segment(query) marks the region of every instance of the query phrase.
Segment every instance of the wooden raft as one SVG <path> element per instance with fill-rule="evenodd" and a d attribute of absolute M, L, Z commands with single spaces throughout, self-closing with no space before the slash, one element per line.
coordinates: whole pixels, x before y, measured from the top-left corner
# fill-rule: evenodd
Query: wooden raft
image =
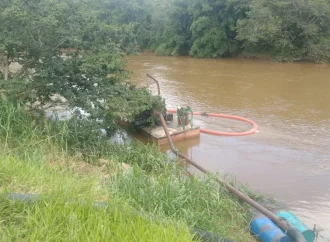
<path fill-rule="evenodd" d="M 197 136 L 200 136 L 200 127 L 198 126 L 193 126 L 189 125 L 185 126 L 185 131 L 182 126 L 178 126 L 178 124 L 176 120 L 175 121 L 169 122 L 168 125 L 168 129 L 171 136 L 174 142 L 186 140 L 186 139 L 190 139 Z M 159 145 L 167 144 L 168 142 L 165 132 L 162 126 L 152 127 L 143 128 L 142 131 L 144 134 L 152 138 L 153 141 L 155 142 Z"/>

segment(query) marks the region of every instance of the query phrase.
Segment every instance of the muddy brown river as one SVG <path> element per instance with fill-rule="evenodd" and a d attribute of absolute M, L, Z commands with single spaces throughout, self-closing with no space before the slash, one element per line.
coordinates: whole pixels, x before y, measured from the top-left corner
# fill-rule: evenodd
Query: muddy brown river
<path fill-rule="evenodd" d="M 218 172 L 222 174 L 230 174 L 243 183 L 247 183 L 251 189 L 267 196 L 273 197 L 284 204 L 304 222 L 312 228 L 316 224 L 323 229 L 317 241 L 330 241 L 330 65 L 320 65 L 309 63 L 276 63 L 268 61 L 236 59 L 223 59 L 219 60 L 201 59 L 196 59 L 185 57 L 161 57 L 147 53 L 129 58 L 129 69 L 133 71 L 132 80 L 147 86 L 156 94 L 156 87 L 152 81 L 146 77 L 146 73 L 150 73 L 160 81 L 161 89 L 161 94 L 166 100 L 168 108 L 173 108 L 190 105 L 194 111 L 222 113 L 237 115 L 254 120 L 259 126 L 259 132 L 253 135 L 244 137 L 220 137 L 201 134 L 200 138 L 177 143 L 177 147 L 212 172 Z M 195 117 L 195 123 L 205 128 L 227 131 L 237 131 L 250 129 L 250 125 L 242 124 L 237 122 L 204 117 Z"/>

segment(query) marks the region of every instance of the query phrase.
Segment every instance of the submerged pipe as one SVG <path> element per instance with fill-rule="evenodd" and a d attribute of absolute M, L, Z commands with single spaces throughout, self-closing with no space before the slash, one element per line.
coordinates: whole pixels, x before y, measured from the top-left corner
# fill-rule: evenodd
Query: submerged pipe
<path fill-rule="evenodd" d="M 217 177 L 216 176 L 215 180 L 219 183 L 225 186 L 227 190 L 228 190 L 240 199 L 246 202 L 253 207 L 273 221 L 276 225 L 295 240 L 295 242 L 306 242 L 305 238 L 299 230 L 295 228 L 284 219 L 279 218 L 273 213 L 240 191 L 231 185 Z M 173 153 L 174 153 L 181 158 L 185 159 L 189 163 L 199 170 L 206 174 L 212 175 L 212 173 L 176 149 L 174 145 L 166 124 L 166 122 L 162 114 L 156 110 L 155 115 L 159 117 L 167 138 L 168 142 Z"/>
<path fill-rule="evenodd" d="M 194 234 L 194 238 L 192 239 L 204 242 L 235 242 L 221 237 L 213 233 L 194 227 L 195 228 L 190 228 L 191 233 Z M 34 194 L 27 194 L 13 193 L 6 196 L 9 200 L 16 201 L 21 201 L 27 203 L 34 203 L 38 201 L 40 197 L 40 195 Z M 103 209 L 108 207 L 108 204 L 103 202 L 93 202 L 93 206 L 98 209 Z M 136 211 L 137 210 L 131 210 L 131 214 L 136 214 L 144 218 L 150 218 L 150 215 Z"/>
<path fill-rule="evenodd" d="M 158 81 L 148 73 L 147 72 L 147 76 L 156 82 L 158 90 L 158 96 L 160 96 L 160 85 Z"/>

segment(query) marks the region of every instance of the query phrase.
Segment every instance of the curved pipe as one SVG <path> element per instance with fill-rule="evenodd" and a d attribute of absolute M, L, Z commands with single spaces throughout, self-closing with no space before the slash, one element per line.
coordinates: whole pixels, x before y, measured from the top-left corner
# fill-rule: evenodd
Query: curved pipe
<path fill-rule="evenodd" d="M 215 181 L 225 186 L 227 190 L 228 190 L 240 199 L 246 202 L 253 207 L 273 221 L 276 225 L 289 235 L 297 242 L 307 242 L 303 236 L 300 231 L 295 228 L 285 220 L 281 218 L 279 218 L 273 213 L 240 191 L 231 185 L 217 177 L 216 176 Z M 166 124 L 166 122 L 163 116 L 160 112 L 153 112 L 159 117 L 169 143 L 171 149 L 173 153 L 174 153 L 181 158 L 185 159 L 189 163 L 199 170 L 206 174 L 213 175 L 208 170 L 201 166 L 191 159 L 176 149 L 174 145 Z"/>
<path fill-rule="evenodd" d="M 193 240 L 196 240 L 204 242 L 233 242 L 233 241 L 219 237 L 219 236 L 207 231 L 197 228 L 196 229 L 195 227 L 190 229 L 191 233 L 195 235 Z M 33 203 L 38 201 L 40 196 L 41 195 L 33 194 L 25 194 L 13 193 L 6 196 L 9 200 L 18 201 L 22 201 L 26 203 Z M 108 207 L 108 203 L 98 202 L 94 202 L 93 204 L 95 208 L 104 208 Z M 131 210 L 132 213 L 140 215 L 142 217 L 146 218 L 150 217 L 150 215 L 148 216 L 144 213 L 138 212 L 135 210 Z"/>
<path fill-rule="evenodd" d="M 147 76 L 156 82 L 158 90 L 158 96 L 160 96 L 160 85 L 158 81 L 153 77 L 149 74 L 147 72 Z"/>
<path fill-rule="evenodd" d="M 248 123 L 252 125 L 254 127 L 253 128 L 247 131 L 243 132 L 225 132 L 212 130 L 201 128 L 200 131 L 207 134 L 221 136 L 244 136 L 254 134 L 258 129 L 258 125 L 253 121 L 242 117 L 231 115 L 223 114 L 209 113 L 193 112 L 194 115 L 199 116 L 208 116 L 222 118 L 231 119 L 240 121 Z M 174 110 L 167 110 L 167 112 L 171 113 L 175 113 L 178 111 Z"/>

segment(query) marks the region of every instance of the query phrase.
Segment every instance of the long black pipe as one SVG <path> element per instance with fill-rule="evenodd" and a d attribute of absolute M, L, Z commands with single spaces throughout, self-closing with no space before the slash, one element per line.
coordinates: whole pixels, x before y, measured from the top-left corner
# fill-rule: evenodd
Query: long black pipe
<path fill-rule="evenodd" d="M 196 240 L 204 242 L 235 242 L 230 240 L 229 240 L 207 231 L 195 227 L 190 229 L 191 233 L 195 235 L 193 240 Z M 36 194 L 27 194 L 13 193 L 6 196 L 4 196 L 8 199 L 14 201 L 22 201 L 26 203 L 34 203 L 38 201 L 40 197 L 40 195 Z M 102 202 L 93 202 L 94 207 L 102 209 L 103 208 L 107 208 L 109 204 Z M 131 210 L 131 214 L 136 214 L 144 218 L 149 218 L 152 216 L 145 213 L 138 212 L 135 210 Z"/>
<path fill-rule="evenodd" d="M 240 199 L 246 202 L 253 207 L 273 221 L 279 227 L 290 236 L 297 242 L 306 242 L 306 240 L 300 231 L 294 227 L 284 219 L 278 217 L 273 213 L 249 197 L 241 192 L 237 189 L 226 182 L 222 180 L 218 177 L 214 179 L 219 183 L 223 185 L 232 193 Z M 156 110 L 155 115 L 159 117 L 167 138 L 168 142 L 173 153 L 175 153 L 179 157 L 185 159 L 189 163 L 199 170 L 206 174 L 213 175 L 208 170 L 201 166 L 191 159 L 176 149 L 174 145 L 166 124 L 166 122 L 162 114 Z"/>
<path fill-rule="evenodd" d="M 160 96 L 160 85 L 158 81 L 159 80 L 157 80 L 149 74 L 147 72 L 147 76 L 156 82 L 158 90 L 158 96 Z"/>

